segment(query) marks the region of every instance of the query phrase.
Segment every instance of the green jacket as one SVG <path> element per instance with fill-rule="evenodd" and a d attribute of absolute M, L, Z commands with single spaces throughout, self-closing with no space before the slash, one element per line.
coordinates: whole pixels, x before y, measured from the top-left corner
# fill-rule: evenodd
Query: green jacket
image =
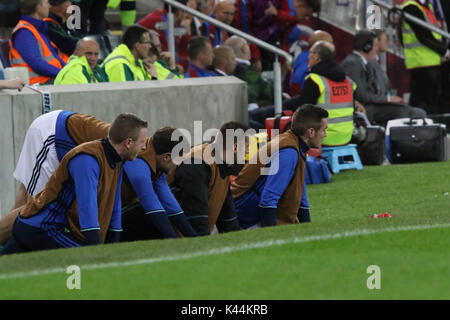
<path fill-rule="evenodd" d="M 119 46 L 115 48 L 111 54 L 106 57 L 102 65 L 102 67 L 106 73 L 108 77 L 110 82 L 118 82 L 146 80 L 151 80 L 151 76 L 146 70 L 141 59 L 136 61 L 133 55 L 128 47 L 124 44 L 120 44 Z"/>
<path fill-rule="evenodd" d="M 258 71 L 251 66 L 243 63 L 238 63 L 235 70 L 234 75 L 248 84 L 247 88 L 248 92 L 248 103 L 257 103 L 260 107 L 268 105 L 273 104 L 273 84 L 265 80 L 261 76 L 261 72 Z"/>
<path fill-rule="evenodd" d="M 102 82 L 107 82 L 108 78 L 103 69 L 98 66 L 93 70 L 91 69 L 85 56 L 79 57 L 72 55 L 66 65 L 58 74 L 54 82 L 55 85 L 64 84 L 82 84 Z"/>

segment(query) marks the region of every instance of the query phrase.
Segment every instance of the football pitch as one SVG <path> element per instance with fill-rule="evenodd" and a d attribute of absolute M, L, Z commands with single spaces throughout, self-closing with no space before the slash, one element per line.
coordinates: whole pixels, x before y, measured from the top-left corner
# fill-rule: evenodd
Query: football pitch
<path fill-rule="evenodd" d="M 244 300 L 289 299 L 450 299 L 450 161 L 436 163 L 366 167 L 361 171 L 345 171 L 333 176 L 331 184 L 308 185 L 308 194 L 311 207 L 311 223 L 244 231 L 198 238 L 144 241 L 111 245 L 37 252 L 0 257 L 0 299 L 202 299 L 240 299 Z M 66 272 L 70 265 L 79 266 L 79 289 L 69 290 L 72 274 Z M 371 214 L 385 212 L 395 215 L 391 218 L 370 218 Z"/>

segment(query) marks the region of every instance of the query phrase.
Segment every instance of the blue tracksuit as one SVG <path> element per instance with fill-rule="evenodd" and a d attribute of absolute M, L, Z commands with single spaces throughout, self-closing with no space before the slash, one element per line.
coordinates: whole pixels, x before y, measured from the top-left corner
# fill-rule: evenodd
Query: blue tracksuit
<path fill-rule="evenodd" d="M 298 159 L 298 155 L 295 149 L 291 148 L 285 148 L 272 155 L 269 165 L 271 174 L 267 175 L 262 175 L 255 183 L 252 189 L 247 192 L 239 198 L 235 199 L 236 211 L 239 223 L 242 228 L 247 228 L 256 224 L 260 223 L 261 219 L 260 214 L 260 208 L 272 208 L 276 209 L 280 198 L 291 180 L 297 164 Z M 306 190 L 306 185 L 304 184 L 302 199 L 300 207 L 309 210 L 309 205 Z M 302 144 L 302 153 L 306 153 L 307 146 Z"/>

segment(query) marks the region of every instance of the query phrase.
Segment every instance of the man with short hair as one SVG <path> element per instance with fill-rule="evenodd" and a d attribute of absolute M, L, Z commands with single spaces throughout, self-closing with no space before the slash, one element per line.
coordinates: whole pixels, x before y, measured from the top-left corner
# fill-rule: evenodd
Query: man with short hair
<path fill-rule="evenodd" d="M 301 95 L 288 100 L 283 103 L 283 108 L 293 110 L 305 104 L 315 104 L 327 110 L 329 114 L 327 136 L 323 141 L 323 145 L 330 145 L 334 146 L 347 144 L 351 140 L 354 127 L 353 122 L 353 115 L 355 110 L 354 95 L 357 86 L 351 79 L 346 76 L 345 71 L 334 61 L 335 52 L 335 48 L 333 44 L 327 41 L 318 41 L 313 45 L 309 51 L 309 57 L 308 64 L 311 71 L 305 80 L 304 90 Z M 361 108 L 360 112 L 366 112 Z"/>
<path fill-rule="evenodd" d="M 206 68 L 211 67 L 213 60 L 214 56 L 212 47 L 210 42 L 207 37 L 201 36 L 195 36 L 190 39 L 189 44 L 189 58 L 190 60 L 188 68 L 185 74 L 185 78 L 204 77 L 216 76 L 216 74 Z"/>
<path fill-rule="evenodd" d="M 50 39 L 47 33 L 47 23 L 42 20 L 49 15 L 49 5 L 48 0 L 21 0 L 21 18 L 12 32 L 10 40 L 10 48 L 9 58 L 11 67 L 26 67 L 29 72 L 29 80 L 30 84 L 52 84 L 54 79 L 67 61 L 68 57 L 61 53 L 59 49 Z"/>
<path fill-rule="evenodd" d="M 124 163 L 124 186 L 122 190 L 123 200 L 123 229 L 122 240 L 127 241 L 142 240 L 160 238 L 174 238 L 178 236 L 173 226 L 184 236 L 197 236 L 167 184 L 166 175 L 175 170 L 176 166 L 172 159 L 172 151 L 179 142 L 171 139 L 176 128 L 164 127 L 157 130 L 153 136 L 147 139 L 145 151 L 141 153 L 135 161 Z"/>
<path fill-rule="evenodd" d="M 171 187 L 184 212 L 195 231 L 200 235 L 209 235 L 217 227 L 218 232 L 228 232 L 240 229 L 236 218 L 233 200 L 230 191 L 230 175 L 235 175 L 239 172 L 241 165 L 245 160 L 245 155 L 248 151 L 248 137 L 245 137 L 245 131 L 249 128 L 245 125 L 235 122 L 228 122 L 223 125 L 215 139 L 212 143 L 206 143 L 193 147 L 175 171 L 174 177 L 171 181 Z"/>
<path fill-rule="evenodd" d="M 312 105 L 303 105 L 294 112 L 291 125 L 291 129 L 272 139 L 269 143 L 262 147 L 250 162 L 246 164 L 232 184 L 231 189 L 236 207 L 239 223 L 242 228 L 254 228 L 287 224 L 310 221 L 309 210 L 302 210 L 301 205 L 302 195 L 304 188 L 304 178 L 306 163 L 306 153 L 309 148 L 319 148 L 326 133 L 328 112 L 320 107 Z M 269 175 L 263 175 L 261 169 L 269 166 Z M 269 165 L 261 160 L 267 157 L 269 158 Z"/>
<path fill-rule="evenodd" d="M 375 32 L 367 30 L 361 30 L 355 35 L 354 42 L 354 51 L 345 58 L 340 64 L 350 78 L 357 84 L 358 88 L 355 94 L 355 98 L 364 105 L 366 110 L 369 121 L 384 125 L 390 120 L 393 119 L 408 117 L 418 117 L 422 118 L 426 117 L 426 113 L 423 109 L 409 106 L 403 103 L 403 98 L 394 95 L 382 94 L 376 78 L 376 73 L 369 61 L 374 59 L 378 49 L 378 40 Z"/>
<path fill-rule="evenodd" d="M 83 38 L 78 41 L 74 54 L 70 58 L 67 64 L 58 74 L 54 83 L 55 85 L 66 84 L 82 84 L 102 82 L 107 82 L 108 78 L 104 70 L 97 65 L 99 58 L 99 46 L 97 42 L 89 38 Z"/>
<path fill-rule="evenodd" d="M 110 82 L 138 81 L 149 80 L 153 78 L 157 78 L 156 70 L 152 63 L 143 60 L 148 58 L 151 45 L 151 39 L 149 31 L 144 28 L 137 26 L 130 26 L 123 35 L 121 44 L 113 50 L 111 54 L 106 57 L 102 65 L 108 77 Z"/>
<path fill-rule="evenodd" d="M 214 58 L 212 66 L 213 66 L 214 70 L 218 75 L 223 76 L 233 75 L 237 64 L 235 57 L 234 51 L 229 47 L 225 46 L 218 46 L 213 49 Z"/>
<path fill-rule="evenodd" d="M 221 1 L 216 4 L 213 10 L 212 17 L 225 24 L 230 25 L 233 21 L 236 9 L 235 8 L 235 4 L 231 1 L 227 0 L 225 1 Z M 228 32 L 227 32 L 219 27 L 213 25 L 207 22 L 204 22 L 205 29 L 206 29 L 211 41 L 213 47 L 223 44 L 225 40 L 229 37 Z"/>
<path fill-rule="evenodd" d="M 321 8 L 321 0 L 294 0 L 294 1 L 293 5 L 296 11 L 296 14 L 297 22 L 303 21 L 307 19 L 313 15 L 313 13 L 317 13 L 320 12 Z"/>
<path fill-rule="evenodd" d="M 309 49 L 308 50 L 304 50 L 299 54 L 295 60 L 292 65 L 292 75 L 290 81 L 290 94 L 293 95 L 300 94 L 304 87 L 304 81 L 309 72 L 309 67 L 308 63 L 309 55 Z M 315 30 L 311 35 L 308 40 L 308 44 L 310 49 L 317 41 L 325 41 L 333 43 L 333 39 L 330 33 L 322 30 Z"/>
<path fill-rule="evenodd" d="M 225 41 L 224 45 L 231 47 L 235 54 L 237 64 L 234 73 L 235 76 L 244 81 L 247 82 L 248 100 L 249 105 L 248 106 L 249 111 L 257 109 L 260 107 L 273 104 L 273 88 L 272 84 L 261 77 L 261 72 L 253 67 L 250 62 L 251 56 L 251 52 L 250 47 L 246 40 L 240 37 L 234 35 Z M 249 114 L 251 120 L 251 115 Z"/>
<path fill-rule="evenodd" d="M 101 244 L 105 242 L 118 242 L 120 238 L 121 224 L 121 196 L 120 191 L 122 179 L 122 161 L 133 161 L 145 147 L 147 128 L 147 122 L 130 113 L 119 115 L 112 124 L 107 138 L 82 144 L 69 151 L 64 157 L 56 170 L 50 178 L 44 190 L 32 198 L 23 206 L 18 209 L 19 215 L 14 223 L 12 236 L 3 249 L 1 254 L 7 254 L 31 251 Z"/>

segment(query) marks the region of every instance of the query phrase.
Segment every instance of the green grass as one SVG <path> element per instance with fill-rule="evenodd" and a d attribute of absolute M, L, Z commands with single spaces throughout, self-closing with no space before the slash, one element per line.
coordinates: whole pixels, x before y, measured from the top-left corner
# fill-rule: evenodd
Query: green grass
<path fill-rule="evenodd" d="M 312 223 L 238 232 L 199 238 L 149 241 L 92 247 L 37 252 L 0 257 L 0 299 L 259 299 L 450 299 L 450 246 L 450 162 L 448 162 L 376 167 L 366 167 L 361 171 L 345 171 L 333 176 L 333 183 L 308 186 Z M 73 264 L 81 266 L 81 290 L 67 290 L 65 268 Z M 381 290 L 369 290 L 366 285 L 367 277 L 366 268 L 371 265 L 378 265 L 381 270 Z M 313 237 L 357 231 L 361 233 L 333 239 L 317 239 Z M 370 219 L 369 214 L 387 212 L 397 215 L 393 218 Z M 236 250 L 245 245 L 266 243 L 271 240 L 284 242 L 278 245 L 268 245 Z M 132 261 L 129 265 L 102 266 L 97 264 Z M 409 229 L 403 227 L 433 225 L 432 229 Z M 140 264 L 132 262 L 143 259 Z"/>

